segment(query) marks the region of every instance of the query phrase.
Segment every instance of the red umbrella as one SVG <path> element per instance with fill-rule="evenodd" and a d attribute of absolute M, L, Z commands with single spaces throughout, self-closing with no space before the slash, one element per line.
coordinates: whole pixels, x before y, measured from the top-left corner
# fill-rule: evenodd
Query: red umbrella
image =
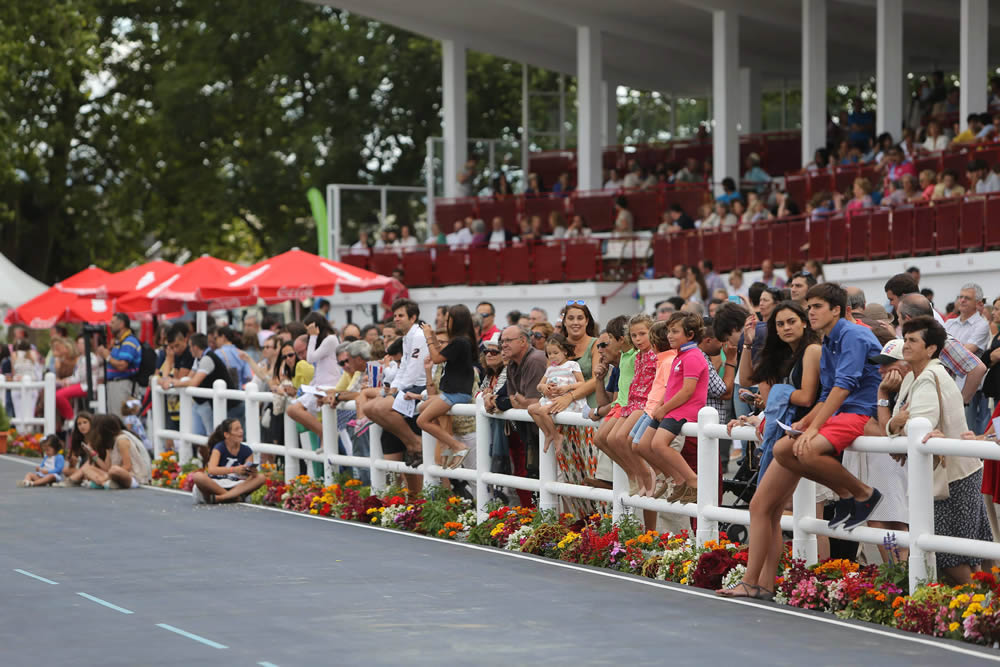
<path fill-rule="evenodd" d="M 346 264 L 326 259 L 298 249 L 293 249 L 255 265 L 223 287 L 207 286 L 202 293 L 217 296 L 237 296 L 254 295 L 269 302 L 308 298 L 315 296 L 332 295 L 337 287 L 343 292 L 354 292 L 381 289 L 391 282 L 390 278 Z"/>
<path fill-rule="evenodd" d="M 181 267 L 175 264 L 161 260 L 156 260 L 151 262 L 113 274 L 107 284 L 107 294 L 115 298 L 132 292 L 150 288 L 164 281 L 180 271 Z"/>
<path fill-rule="evenodd" d="M 245 267 L 204 255 L 182 267 L 173 275 L 152 287 L 132 292 L 118 299 L 118 307 L 127 312 L 153 312 L 158 314 L 175 312 L 182 309 L 185 304 L 189 310 L 208 310 L 237 308 L 255 304 L 257 300 L 254 296 L 211 295 L 206 289 L 224 285 L 247 272 Z"/>
<path fill-rule="evenodd" d="M 5 319 L 6 324 L 19 324 L 35 329 L 49 328 L 59 322 L 72 321 L 80 321 L 94 323 L 105 323 L 110 321 L 114 311 L 112 302 L 102 299 L 83 298 L 71 293 L 65 292 L 54 287 L 16 309 L 9 311 Z"/>
<path fill-rule="evenodd" d="M 56 283 L 54 287 L 64 292 L 68 292 L 81 296 L 106 296 L 108 283 L 111 278 L 112 274 L 91 264 L 89 267 L 77 273 L 62 281 Z"/>

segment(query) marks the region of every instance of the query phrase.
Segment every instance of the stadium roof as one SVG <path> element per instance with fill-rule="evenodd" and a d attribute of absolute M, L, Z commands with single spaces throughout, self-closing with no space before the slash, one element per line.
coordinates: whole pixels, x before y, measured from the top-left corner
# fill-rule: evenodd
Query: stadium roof
<path fill-rule="evenodd" d="M 758 71 L 765 86 L 773 88 L 783 79 L 796 83 L 801 78 L 802 0 L 422 0 L 413 3 L 394 0 L 331 0 L 328 4 L 435 39 L 463 41 L 469 48 L 569 74 L 576 74 L 576 25 L 588 25 L 603 31 L 604 80 L 617 84 L 689 95 L 703 95 L 712 89 L 712 10 L 731 10 L 739 13 L 739 64 Z M 958 70 L 959 61 L 959 0 L 897 0 L 903 3 L 903 71 Z M 827 3 L 828 81 L 854 83 L 859 74 L 874 75 L 876 64 L 876 0 L 844 0 Z M 989 15 L 989 42 L 1000 43 L 1000 11 Z"/>

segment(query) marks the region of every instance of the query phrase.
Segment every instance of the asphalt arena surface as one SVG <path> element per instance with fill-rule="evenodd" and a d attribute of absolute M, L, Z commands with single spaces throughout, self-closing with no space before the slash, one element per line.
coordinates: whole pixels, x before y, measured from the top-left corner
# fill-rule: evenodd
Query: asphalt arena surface
<path fill-rule="evenodd" d="M 682 665 L 707 664 L 774 665 L 951 665 L 1000 663 L 1000 652 L 925 638 L 762 603 L 723 601 L 692 589 L 548 561 L 351 524 L 243 506 L 194 506 L 189 495 L 152 490 L 17 489 L 15 484 L 30 468 L 20 460 L 0 455 L 0 665 L 7 667 L 46 665 L 304 665 Z"/>

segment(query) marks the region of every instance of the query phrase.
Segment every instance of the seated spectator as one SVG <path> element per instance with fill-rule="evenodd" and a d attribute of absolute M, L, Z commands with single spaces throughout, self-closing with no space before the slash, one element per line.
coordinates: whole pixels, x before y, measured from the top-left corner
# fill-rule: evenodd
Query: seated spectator
<path fill-rule="evenodd" d="M 494 180 L 492 188 L 494 197 L 501 199 L 505 198 L 514 194 L 505 172 L 501 171 Z"/>
<path fill-rule="evenodd" d="M 915 135 L 913 129 L 907 127 L 902 130 L 901 140 L 898 146 L 902 152 L 905 159 L 910 160 L 915 159 L 920 148 L 920 147 L 915 141 Z"/>
<path fill-rule="evenodd" d="M 1000 191 L 1000 178 L 995 169 L 990 169 L 989 165 L 983 159 L 978 159 L 970 163 L 969 170 L 971 175 L 974 163 L 976 169 L 974 178 L 970 175 L 971 190 L 978 194 L 985 194 Z"/>
<path fill-rule="evenodd" d="M 356 255 L 366 255 L 369 253 L 371 245 L 371 241 L 369 237 L 369 232 L 366 228 L 359 231 L 359 240 L 350 246 L 349 254 Z"/>
<path fill-rule="evenodd" d="M 537 173 L 530 173 L 528 179 L 528 183 L 523 194 L 527 195 L 538 195 L 544 192 L 540 178 Z"/>
<path fill-rule="evenodd" d="M 784 191 L 779 191 L 774 194 L 774 205 L 770 210 L 775 218 L 783 218 L 787 216 L 794 216 L 800 214 L 800 209 L 797 203 Z"/>
<path fill-rule="evenodd" d="M 425 245 L 444 245 L 447 241 L 447 237 L 441 230 L 440 226 L 436 223 L 432 223 L 430 231 L 425 241 Z"/>
<path fill-rule="evenodd" d="M 738 219 L 731 212 L 730 205 L 724 201 L 716 200 L 714 212 L 701 222 L 701 230 L 715 230 L 728 231 L 734 228 L 738 225 Z"/>
<path fill-rule="evenodd" d="M 667 210 L 664 214 L 663 223 L 662 221 L 657 230 L 657 234 L 672 233 L 683 231 L 695 230 L 695 222 L 684 211 L 680 204 L 675 202 Z"/>
<path fill-rule="evenodd" d="M 902 181 L 903 176 L 907 174 L 916 176 L 916 170 L 913 164 L 910 160 L 904 158 L 902 151 L 896 147 L 892 147 L 887 150 L 883 168 L 885 189 L 893 182 L 898 181 Z"/>
<path fill-rule="evenodd" d="M 888 407 L 879 406 L 880 420 L 888 419 L 887 435 L 905 435 L 909 420 L 920 417 L 930 420 L 933 430 L 924 440 L 934 437 L 956 438 L 972 432 L 967 431 L 962 393 L 939 359 L 947 338 L 944 328 L 930 317 L 916 317 L 903 324 L 904 343 L 903 354 L 911 369 L 899 388 L 897 401 L 890 421 Z M 944 457 L 934 475 L 942 474 L 947 477 L 948 497 L 934 502 L 934 534 L 988 541 L 992 541 L 993 537 L 982 495 L 983 462 L 977 458 L 948 455 Z M 980 569 L 981 559 L 946 553 L 936 552 L 937 566 L 956 584 L 970 584 L 972 572 Z"/>
<path fill-rule="evenodd" d="M 553 193 L 563 197 L 567 196 L 574 190 L 570 182 L 570 177 L 568 172 L 562 172 L 559 176 L 557 181 L 552 188 Z"/>
<path fill-rule="evenodd" d="M 622 181 L 616 169 L 613 168 L 609 170 L 608 178 L 604 184 L 604 190 L 616 190 L 622 188 Z"/>
<path fill-rule="evenodd" d="M 943 134 L 940 122 L 936 120 L 930 120 L 927 126 L 927 136 L 921 147 L 928 152 L 939 152 L 946 149 L 949 142 L 947 137 Z"/>
<path fill-rule="evenodd" d="M 756 192 L 763 193 L 767 188 L 771 180 L 771 176 L 760 167 L 760 155 L 754 152 L 747 157 L 746 164 L 747 169 L 744 174 L 742 180 L 751 187 L 755 188 Z"/>
<path fill-rule="evenodd" d="M 511 232 L 505 228 L 504 220 L 499 216 L 495 216 L 491 222 L 491 230 L 488 239 L 488 244 L 491 249 L 501 249 L 514 240 L 515 238 Z"/>
<path fill-rule="evenodd" d="M 584 217 L 579 214 L 574 214 L 570 224 L 566 231 L 566 238 L 572 239 L 577 238 L 586 238 L 591 236 L 592 232 Z"/>
<path fill-rule="evenodd" d="M 151 462 L 148 452 L 137 437 L 129 431 L 123 429 L 121 420 L 116 415 L 95 415 L 84 445 L 84 449 L 88 460 L 67 480 L 73 484 L 80 484 L 84 481 L 88 481 L 91 488 L 120 488 L 124 489 L 137 488 L 151 480 Z"/>
<path fill-rule="evenodd" d="M 716 197 L 716 201 L 730 204 L 735 200 L 742 199 L 742 196 L 737 188 L 734 180 L 730 177 L 727 177 L 722 180 L 723 193 Z"/>
<path fill-rule="evenodd" d="M 987 139 L 995 133 L 995 127 L 993 124 L 993 117 L 988 113 L 984 113 L 980 115 L 980 122 L 982 127 L 976 136 L 976 141 L 981 141 Z"/>
<path fill-rule="evenodd" d="M 446 241 L 449 246 L 454 250 L 466 247 L 471 244 L 472 238 L 472 233 L 466 228 L 464 220 L 457 220 L 454 224 L 452 233 L 447 236 Z"/>
<path fill-rule="evenodd" d="M 637 161 L 633 158 L 628 161 L 628 165 L 626 174 L 624 177 L 622 187 L 627 190 L 634 190 L 639 188 L 642 182 L 641 168 Z"/>
<path fill-rule="evenodd" d="M 894 142 L 891 134 L 887 132 L 883 132 L 878 137 L 875 145 L 869 154 L 863 158 L 863 162 L 874 162 L 881 170 L 884 166 L 890 150 L 894 147 Z"/>
<path fill-rule="evenodd" d="M 40 464 L 36 466 L 33 472 L 29 473 L 18 483 L 18 487 L 48 486 L 63 480 L 63 472 L 65 464 L 65 457 L 60 453 L 61 445 L 58 436 L 50 435 L 42 443 L 41 447 L 43 458 Z"/>
<path fill-rule="evenodd" d="M 634 218 L 628 206 L 628 202 L 625 196 L 618 196 L 615 201 L 615 213 L 614 230 L 616 234 L 628 234 L 633 231 L 634 223 Z"/>
<path fill-rule="evenodd" d="M 745 225 L 751 225 L 755 223 L 769 220 L 773 218 L 772 214 L 766 207 L 763 200 L 755 193 L 752 192 L 748 194 L 748 204 L 747 209 L 741 218 L 741 222 Z"/>
<path fill-rule="evenodd" d="M 696 158 L 690 157 L 686 159 L 686 165 L 677 172 L 674 178 L 674 183 L 700 183 L 704 181 L 705 177 L 699 166 L 699 162 Z"/>
<path fill-rule="evenodd" d="M 470 243 L 470 247 L 483 247 L 487 246 L 489 237 L 486 232 L 485 222 L 479 218 L 472 221 L 470 226 L 472 235 Z"/>
<path fill-rule="evenodd" d="M 565 217 L 560 211 L 552 211 L 549 213 L 548 220 L 552 238 L 557 239 L 562 239 L 566 237 L 567 231 Z"/>
<path fill-rule="evenodd" d="M 934 171 L 930 169 L 927 169 L 920 172 L 919 177 L 920 196 L 923 201 L 930 201 L 933 197 L 936 186 L 937 177 Z"/>
<path fill-rule="evenodd" d="M 814 153 L 814 159 L 803 167 L 803 173 L 829 170 L 831 166 L 829 154 L 826 148 L 818 148 Z"/>
<path fill-rule="evenodd" d="M 979 113 L 970 113 L 967 117 L 967 125 L 966 129 L 954 137 L 952 141 L 952 145 L 958 145 L 974 143 L 976 141 L 979 134 L 983 129 L 982 115 Z"/>
<path fill-rule="evenodd" d="M 416 237 L 412 235 L 409 225 L 404 224 L 400 228 L 400 237 L 398 241 L 398 246 L 404 250 L 412 249 L 418 246 L 419 243 Z"/>
<path fill-rule="evenodd" d="M 941 181 L 935 185 L 932 199 L 936 200 L 960 197 L 964 196 L 966 191 L 964 187 L 958 183 L 958 175 L 953 169 L 947 169 L 942 172 Z"/>
<path fill-rule="evenodd" d="M 244 433 L 239 421 L 234 419 L 226 419 L 212 432 L 207 443 L 211 453 L 205 470 L 192 473 L 191 478 L 193 482 L 192 495 L 196 503 L 206 503 L 211 504 L 237 501 L 251 493 L 265 483 L 265 477 L 259 474 L 255 463 L 249 462 L 254 453 L 251 448 L 243 443 Z"/>

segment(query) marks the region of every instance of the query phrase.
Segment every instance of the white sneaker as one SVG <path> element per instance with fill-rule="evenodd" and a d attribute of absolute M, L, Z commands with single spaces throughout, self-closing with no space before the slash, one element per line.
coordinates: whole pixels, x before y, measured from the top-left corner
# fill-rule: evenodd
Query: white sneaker
<path fill-rule="evenodd" d="M 65 480 L 61 480 L 52 484 L 51 486 L 57 488 L 67 488 L 71 486 L 69 482 Z"/>
<path fill-rule="evenodd" d="M 195 504 L 203 504 L 207 502 L 205 497 L 203 493 L 200 488 L 195 484 L 192 488 L 192 496 L 194 500 Z"/>
<path fill-rule="evenodd" d="M 21 480 L 17 482 L 17 487 L 24 488 L 32 486 L 32 483 L 26 480 Z"/>

